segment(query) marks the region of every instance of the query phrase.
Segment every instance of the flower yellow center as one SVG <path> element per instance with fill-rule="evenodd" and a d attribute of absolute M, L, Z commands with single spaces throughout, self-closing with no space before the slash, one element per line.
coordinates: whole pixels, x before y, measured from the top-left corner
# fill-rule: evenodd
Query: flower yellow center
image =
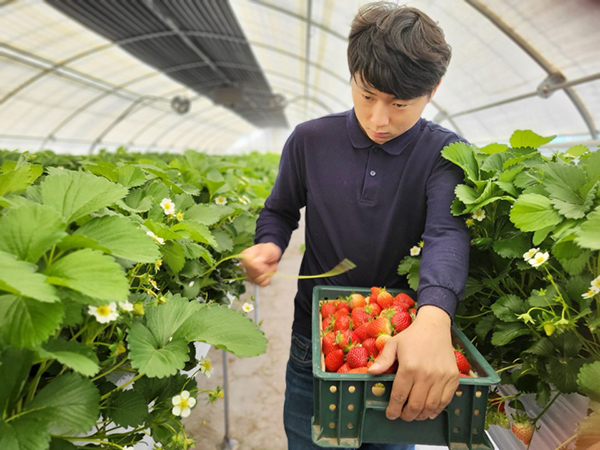
<path fill-rule="evenodd" d="M 207 371 L 211 369 L 211 365 L 210 361 L 205 361 L 202 363 L 202 367 L 203 367 L 205 371 Z"/>
<path fill-rule="evenodd" d="M 189 407 L 188 399 L 182 398 L 181 399 L 178 405 L 182 410 Z"/>
<path fill-rule="evenodd" d="M 109 307 L 104 305 L 105 306 L 99 306 L 97 309 L 97 314 L 100 316 L 106 317 L 106 316 L 110 315 L 111 311 Z"/>

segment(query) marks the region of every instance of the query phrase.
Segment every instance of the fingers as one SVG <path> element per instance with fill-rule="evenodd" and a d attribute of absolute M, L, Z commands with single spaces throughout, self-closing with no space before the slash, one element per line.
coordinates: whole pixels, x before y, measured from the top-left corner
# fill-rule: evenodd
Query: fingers
<path fill-rule="evenodd" d="M 396 360 L 397 356 L 397 344 L 393 339 L 389 339 L 386 343 L 381 354 L 377 358 L 375 363 L 368 369 L 368 373 L 375 375 L 384 373 L 388 369 L 393 365 Z"/>
<path fill-rule="evenodd" d="M 386 417 L 390 420 L 394 420 L 401 416 L 410 393 L 412 399 L 413 391 L 413 379 L 409 376 L 401 376 L 397 374 L 394 380 L 387 409 L 386 410 Z"/>
<path fill-rule="evenodd" d="M 275 244 L 269 243 L 264 244 L 258 244 L 248 248 L 242 252 L 241 265 L 245 270 L 248 277 L 252 282 L 262 287 L 269 285 L 274 274 L 277 269 L 278 263 L 281 256 L 281 250 Z"/>

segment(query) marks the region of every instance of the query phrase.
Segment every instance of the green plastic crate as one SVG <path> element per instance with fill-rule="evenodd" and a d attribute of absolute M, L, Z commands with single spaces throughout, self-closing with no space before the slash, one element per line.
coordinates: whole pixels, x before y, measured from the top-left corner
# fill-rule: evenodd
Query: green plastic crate
<path fill-rule="evenodd" d="M 326 372 L 321 352 L 320 321 L 319 301 L 332 300 L 355 292 L 370 296 L 370 288 L 331 286 L 316 286 L 313 291 L 312 325 L 314 392 L 314 414 L 312 420 L 312 440 L 321 447 L 358 447 L 363 443 L 406 443 L 447 446 L 452 450 L 466 449 L 473 450 L 493 450 L 493 446 L 484 431 L 484 426 L 489 388 L 499 383 L 500 378 L 462 332 L 453 325 L 452 329 L 453 343 L 463 348 L 472 368 L 477 374 L 477 378 L 461 377 L 459 387 L 451 402 L 437 418 L 420 421 L 406 422 L 399 419 L 392 421 L 387 419 L 385 414 L 394 378 L 393 374 L 375 376 L 362 374 L 341 374 Z M 415 292 L 389 289 L 393 295 L 403 291 L 416 299 Z M 384 392 L 374 387 L 378 382 L 384 384 Z"/>

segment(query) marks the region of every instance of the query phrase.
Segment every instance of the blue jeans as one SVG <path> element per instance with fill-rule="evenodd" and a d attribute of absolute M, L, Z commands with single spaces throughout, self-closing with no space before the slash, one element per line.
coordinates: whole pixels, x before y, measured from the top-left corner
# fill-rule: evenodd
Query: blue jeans
<path fill-rule="evenodd" d="M 286 372 L 286 387 L 284 409 L 284 426 L 288 441 L 288 450 L 318 450 L 323 449 L 312 442 L 311 431 L 311 418 L 313 414 L 313 385 L 312 362 L 312 352 L 311 341 L 302 335 L 293 334 L 292 339 L 289 359 Z M 372 444 L 364 443 L 360 446 L 360 450 L 415 450 L 414 444 Z"/>

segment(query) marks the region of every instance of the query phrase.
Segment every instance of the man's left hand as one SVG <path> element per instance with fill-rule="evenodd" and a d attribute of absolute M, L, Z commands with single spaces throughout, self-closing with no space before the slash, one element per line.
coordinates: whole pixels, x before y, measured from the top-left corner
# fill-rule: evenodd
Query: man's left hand
<path fill-rule="evenodd" d="M 439 415 L 450 402 L 459 384 L 459 373 L 453 351 L 451 336 L 451 320 L 447 313 L 436 306 L 425 305 L 420 308 L 417 316 L 412 325 L 388 341 L 375 363 L 369 369 L 368 374 L 380 374 L 386 371 L 397 359 L 398 367 L 386 413 L 387 419 L 394 420 L 399 417 L 406 421 L 432 419 Z"/>

